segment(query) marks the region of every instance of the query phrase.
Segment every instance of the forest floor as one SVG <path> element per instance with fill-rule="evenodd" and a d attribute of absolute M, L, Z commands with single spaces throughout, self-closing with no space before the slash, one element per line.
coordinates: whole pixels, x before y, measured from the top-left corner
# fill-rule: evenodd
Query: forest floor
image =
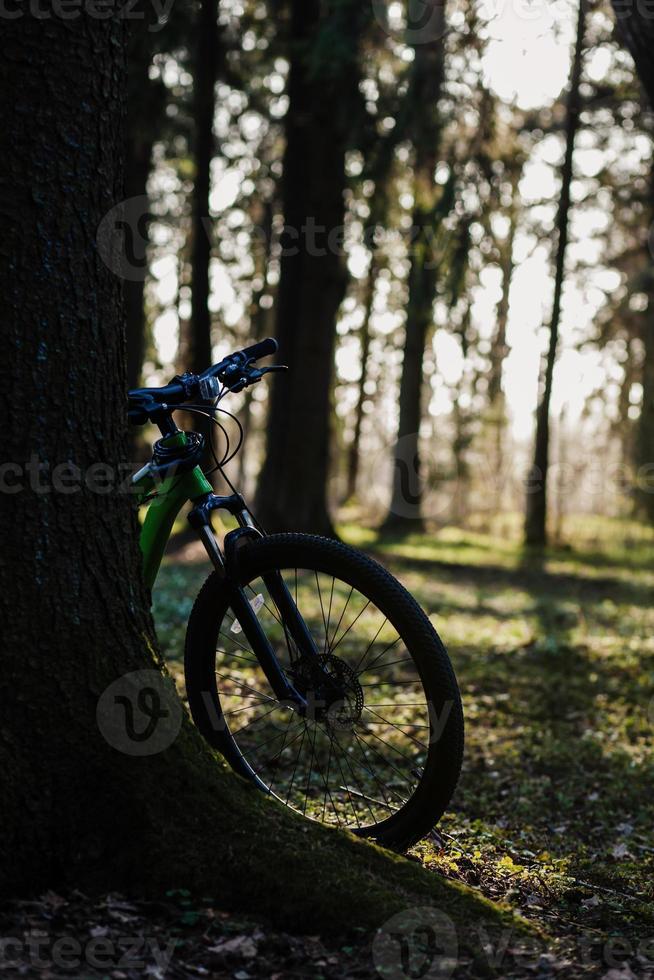
<path fill-rule="evenodd" d="M 451 529 L 393 541 L 352 525 L 342 528 L 343 536 L 387 565 L 427 609 L 451 656 L 463 694 L 467 742 L 463 774 L 452 805 L 433 838 L 413 848 L 409 856 L 435 875 L 465 884 L 501 908 L 512 908 L 530 924 L 531 936 L 517 937 L 511 927 L 489 938 L 480 922 L 475 956 L 456 955 L 456 933 L 475 925 L 450 920 L 442 908 L 450 955 L 433 960 L 407 945 L 405 960 L 383 965 L 374 955 L 373 936 L 355 927 L 342 942 L 276 932 L 263 923 L 228 914 L 208 899 L 180 892 L 166 895 L 159 904 L 132 903 L 113 895 L 91 904 L 80 895 L 48 897 L 0 911 L 0 936 L 33 934 L 54 937 L 77 936 L 83 952 L 91 938 L 105 939 L 113 953 L 96 969 L 83 954 L 81 968 L 37 968 L 28 957 L 22 969 L 0 956 L 0 976 L 232 977 L 238 980 L 261 977 L 380 977 L 603 977 L 609 980 L 654 976 L 654 663 L 654 535 L 634 524 L 579 521 L 567 528 L 567 544 L 536 557 L 517 545 L 511 521 L 492 535 Z M 155 613 L 159 635 L 171 672 L 181 681 L 184 624 L 207 568 L 193 549 L 166 562 L 157 587 Z M 118 939 L 130 932 L 141 941 L 127 956 Z"/>

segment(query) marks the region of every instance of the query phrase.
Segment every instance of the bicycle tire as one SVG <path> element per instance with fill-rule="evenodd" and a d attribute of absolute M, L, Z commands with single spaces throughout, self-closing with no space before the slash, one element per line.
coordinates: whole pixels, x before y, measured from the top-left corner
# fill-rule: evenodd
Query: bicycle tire
<path fill-rule="evenodd" d="M 355 833 L 371 838 L 386 847 L 402 851 L 426 835 L 439 820 L 451 801 L 461 770 L 464 740 L 463 712 L 456 678 L 443 643 L 423 610 L 402 585 L 375 560 L 340 542 L 314 536 L 288 533 L 264 537 L 243 547 L 238 558 L 238 581 L 243 586 L 259 580 L 265 572 L 295 570 L 297 591 L 297 569 L 315 571 L 317 584 L 319 574 L 352 586 L 378 610 L 399 635 L 419 676 L 429 709 L 430 729 L 429 745 L 421 774 L 410 797 L 393 813 L 369 825 L 347 827 Z M 233 769 L 268 793 L 273 787 L 262 780 L 242 753 L 223 711 L 217 669 L 217 645 L 229 610 L 224 587 L 215 571 L 209 576 L 198 595 L 188 623 L 185 650 L 185 680 L 191 714 L 202 736 L 224 756 Z"/>

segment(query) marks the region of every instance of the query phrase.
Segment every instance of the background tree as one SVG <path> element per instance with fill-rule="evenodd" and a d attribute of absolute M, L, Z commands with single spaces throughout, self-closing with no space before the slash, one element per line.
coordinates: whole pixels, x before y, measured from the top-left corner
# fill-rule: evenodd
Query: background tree
<path fill-rule="evenodd" d="M 273 382 L 268 423 L 266 456 L 259 483 L 257 514 L 269 530 L 294 528 L 332 535 L 333 527 L 327 504 L 329 467 L 330 403 L 337 315 L 347 284 L 341 240 L 345 217 L 345 155 L 355 130 L 359 101 L 359 61 L 364 32 L 371 15 L 367 7 L 352 0 L 338 0 L 326 5 L 314 0 L 295 0 L 290 4 L 288 110 L 285 119 L 286 146 L 283 165 L 282 196 L 285 229 L 276 310 L 277 335 L 283 360 L 289 365 L 289 375 Z"/>
<path fill-rule="evenodd" d="M 612 0 L 619 32 L 632 56 L 639 76 L 651 104 L 654 105 L 654 23 L 647 10 L 637 4 L 626 4 L 619 0 Z"/>
<path fill-rule="evenodd" d="M 441 130 L 440 101 L 445 69 L 444 61 L 445 5 L 442 1 L 436 8 L 441 19 L 436 40 L 416 46 L 411 82 L 405 99 L 412 118 L 407 130 L 413 147 L 413 194 L 412 237 L 406 318 L 404 352 L 399 397 L 399 418 L 394 462 L 391 503 L 384 527 L 393 530 L 418 530 L 420 526 L 421 470 L 419 442 L 423 400 L 423 358 L 428 331 L 433 321 L 433 306 L 435 298 L 438 256 L 434 244 L 439 222 L 447 211 L 449 202 L 443 207 L 443 190 L 435 181 L 435 172 L 439 157 L 439 141 Z"/>
<path fill-rule="evenodd" d="M 134 233 L 138 235 L 143 254 L 141 273 L 124 281 L 124 292 L 127 338 L 127 375 L 129 388 L 139 387 L 146 346 L 146 318 L 144 304 L 144 289 L 147 276 L 146 246 L 148 229 L 148 181 L 152 168 L 152 152 L 154 144 L 163 127 L 166 90 L 160 79 L 151 80 L 149 73 L 155 51 L 154 40 L 158 34 L 149 30 L 142 21 L 130 23 L 127 113 L 125 151 L 125 194 L 127 200 L 138 199 L 137 212 L 133 216 Z"/>
<path fill-rule="evenodd" d="M 566 252 L 568 243 L 573 169 L 574 144 L 579 126 L 579 116 L 581 105 L 580 93 L 586 25 L 586 0 L 580 0 L 578 12 L 576 35 L 566 107 L 565 136 L 565 150 L 561 173 L 561 187 L 556 223 L 556 243 L 553 299 L 549 330 L 549 340 L 537 410 L 535 443 L 533 465 L 528 483 L 525 523 L 525 540 L 528 545 L 543 546 L 547 540 L 547 480 L 549 464 L 550 412 L 554 370 L 557 352 L 565 269 Z"/>
<path fill-rule="evenodd" d="M 214 131 L 215 89 L 221 55 L 221 42 L 218 26 L 218 0 L 202 0 L 198 15 L 195 40 L 193 101 L 194 129 L 193 152 L 195 168 L 192 198 L 191 221 L 191 313 L 185 362 L 186 369 L 200 374 L 212 361 L 211 314 L 209 309 L 210 287 L 210 272 L 212 237 L 209 220 L 210 210 L 211 166 L 216 153 L 216 144 Z"/>

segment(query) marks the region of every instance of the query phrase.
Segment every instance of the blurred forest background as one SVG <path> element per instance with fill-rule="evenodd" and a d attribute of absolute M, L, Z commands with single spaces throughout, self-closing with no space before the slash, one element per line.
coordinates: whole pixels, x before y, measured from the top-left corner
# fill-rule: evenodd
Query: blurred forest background
<path fill-rule="evenodd" d="M 336 522 L 357 522 L 401 533 L 450 524 L 543 544 L 586 529 L 591 545 L 597 524 L 612 519 L 625 541 L 650 535 L 646 522 L 654 518 L 654 288 L 651 227 L 654 205 L 651 116 L 608 3 L 444 0 L 407 13 L 406 4 L 339 0 L 325 19 L 318 0 L 203 0 L 198 4 L 174 4 L 165 22 L 132 25 L 126 168 L 135 261 L 126 283 L 130 385 L 163 383 L 177 370 L 200 370 L 246 342 L 277 335 L 290 373 L 231 401 L 248 437 L 229 473 L 247 494 L 256 494 L 259 517 L 270 527 L 330 532 Z"/>

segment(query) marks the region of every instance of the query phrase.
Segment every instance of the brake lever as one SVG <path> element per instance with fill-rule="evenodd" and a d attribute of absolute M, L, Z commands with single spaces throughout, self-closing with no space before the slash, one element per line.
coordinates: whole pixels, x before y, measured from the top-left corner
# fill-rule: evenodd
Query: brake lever
<path fill-rule="evenodd" d="M 245 382 L 245 386 L 249 386 L 259 381 L 266 373 L 280 372 L 284 372 L 288 370 L 288 366 L 284 365 L 273 365 L 255 369 L 248 372 L 247 380 Z"/>
<path fill-rule="evenodd" d="M 276 372 L 285 372 L 289 370 L 288 365 L 269 365 L 271 366 L 266 366 L 258 370 L 262 376 L 267 373 Z"/>

